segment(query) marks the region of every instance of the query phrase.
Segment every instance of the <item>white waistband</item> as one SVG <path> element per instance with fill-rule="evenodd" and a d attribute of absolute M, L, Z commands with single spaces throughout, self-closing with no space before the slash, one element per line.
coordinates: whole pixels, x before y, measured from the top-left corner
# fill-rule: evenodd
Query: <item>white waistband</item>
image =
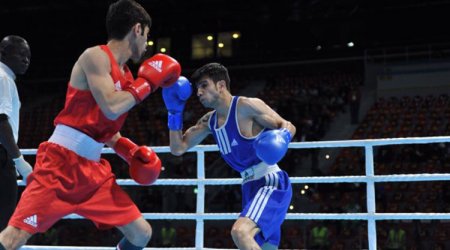
<path fill-rule="evenodd" d="M 243 183 L 250 181 L 257 180 L 261 178 L 270 173 L 281 171 L 277 164 L 273 165 L 267 165 L 266 163 L 262 162 L 260 163 L 249 168 L 248 168 L 240 173 L 242 178 L 243 178 Z"/>
<path fill-rule="evenodd" d="M 74 152 L 78 155 L 93 161 L 99 161 L 102 149 L 105 145 L 96 141 L 92 138 L 85 134 L 77 130 L 65 125 L 58 124 L 55 129 L 52 135 L 48 141 L 57 144 L 70 150 Z"/>

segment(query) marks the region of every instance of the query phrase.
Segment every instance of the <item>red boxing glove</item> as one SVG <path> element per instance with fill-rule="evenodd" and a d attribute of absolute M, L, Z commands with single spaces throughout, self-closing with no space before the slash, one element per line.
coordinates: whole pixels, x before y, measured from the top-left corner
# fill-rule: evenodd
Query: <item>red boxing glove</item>
<path fill-rule="evenodd" d="M 159 158 L 154 151 L 150 148 L 145 146 L 141 146 L 136 152 L 131 160 L 129 169 L 129 173 L 132 178 L 138 183 L 142 185 L 150 185 L 154 183 L 158 178 L 160 174 L 161 170 L 161 162 Z M 148 162 L 143 163 L 143 159 L 148 160 Z"/>
<path fill-rule="evenodd" d="M 173 85 L 179 77 L 181 73 L 181 67 L 179 63 L 173 58 L 169 56 L 164 54 L 159 53 L 143 62 L 140 67 L 138 71 L 138 77 L 135 82 L 128 86 L 125 90 L 130 92 L 135 98 L 137 102 L 141 102 L 143 100 L 152 92 L 156 91 L 160 87 L 167 87 Z"/>
<path fill-rule="evenodd" d="M 153 88 L 148 81 L 142 78 L 137 78 L 136 80 L 124 89 L 124 90 L 129 92 L 132 94 L 136 101 L 136 103 L 140 103 L 141 102 L 151 93 Z M 157 87 L 155 87 L 156 91 Z"/>
<path fill-rule="evenodd" d="M 116 143 L 113 148 L 118 155 L 126 161 L 129 165 L 129 172 L 131 177 L 138 183 L 142 185 L 149 185 L 155 182 L 159 176 L 161 169 L 161 162 L 159 158 L 156 154 L 151 148 L 144 146 L 139 146 L 137 145 L 127 138 L 121 137 Z"/>
<path fill-rule="evenodd" d="M 169 56 L 164 54 L 159 53 L 143 62 L 141 66 L 138 71 L 138 77 L 146 79 L 152 87 L 152 91 L 155 91 L 159 87 L 166 87 L 170 86 L 177 81 L 181 73 L 181 67 L 177 60 Z"/>

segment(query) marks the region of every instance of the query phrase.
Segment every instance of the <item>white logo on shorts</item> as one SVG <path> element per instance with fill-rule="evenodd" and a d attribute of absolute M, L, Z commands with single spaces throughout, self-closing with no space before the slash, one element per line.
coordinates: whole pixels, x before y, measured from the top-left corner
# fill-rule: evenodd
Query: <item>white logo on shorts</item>
<path fill-rule="evenodd" d="M 119 91 L 123 90 L 122 89 L 120 81 L 121 80 L 117 81 L 114 85 L 115 85 L 115 90 Z"/>
<path fill-rule="evenodd" d="M 38 226 L 37 223 L 37 216 L 36 214 L 31 216 L 30 216 L 24 219 L 23 222 L 36 228 Z"/>

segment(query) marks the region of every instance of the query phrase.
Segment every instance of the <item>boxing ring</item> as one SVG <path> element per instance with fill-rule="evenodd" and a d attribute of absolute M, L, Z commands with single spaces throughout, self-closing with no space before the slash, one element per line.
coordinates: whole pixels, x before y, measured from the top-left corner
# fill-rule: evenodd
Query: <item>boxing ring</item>
<path fill-rule="evenodd" d="M 368 250 L 377 250 L 376 220 L 429 220 L 450 219 L 450 213 L 377 213 L 375 199 L 375 182 L 406 182 L 429 181 L 445 181 L 450 180 L 450 174 L 412 174 L 374 175 L 374 157 L 373 153 L 374 147 L 391 145 L 443 143 L 450 142 L 450 136 L 438 136 L 436 137 L 404 138 L 362 140 L 330 141 L 291 143 L 288 148 L 293 149 L 328 148 L 354 147 L 365 148 L 365 175 L 359 176 L 302 177 L 291 177 L 292 184 L 305 183 L 366 183 L 367 212 L 363 213 L 288 213 L 285 220 L 367 220 Z M 214 145 L 200 145 L 188 150 L 197 154 L 197 179 L 159 179 L 152 185 L 182 185 L 197 186 L 196 213 L 143 213 L 144 218 L 150 220 L 162 220 L 166 219 L 177 220 L 196 220 L 195 248 L 165 248 L 168 249 L 209 249 L 204 247 L 204 220 L 234 220 L 238 217 L 238 213 L 205 213 L 205 186 L 210 185 L 241 185 L 241 179 L 233 178 L 224 179 L 216 178 L 205 178 L 205 153 L 209 152 L 218 151 L 218 147 Z M 34 246 L 28 245 L 21 248 L 29 250 L 40 249 L 70 250 L 81 249 L 94 249 L 99 250 L 114 249 L 114 247 L 106 247 Z M 139 185 L 130 179 L 117 179 L 118 185 Z M 158 153 L 166 153 L 170 152 L 168 147 L 151 147 Z M 22 155 L 36 155 L 36 149 L 22 149 Z M 84 218 L 73 214 L 62 219 L 80 219 Z M 114 153 L 111 148 L 104 148 L 103 153 L 107 154 Z M 23 181 L 18 181 L 19 185 L 23 185 Z"/>

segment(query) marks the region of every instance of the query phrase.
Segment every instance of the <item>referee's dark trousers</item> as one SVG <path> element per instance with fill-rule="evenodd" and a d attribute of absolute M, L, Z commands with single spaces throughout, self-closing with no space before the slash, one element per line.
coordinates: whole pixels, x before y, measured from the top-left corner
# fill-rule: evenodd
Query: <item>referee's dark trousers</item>
<path fill-rule="evenodd" d="M 7 152 L 5 148 L 0 144 L 0 231 L 2 231 L 7 225 L 10 218 L 13 213 L 16 206 L 18 192 L 17 179 L 15 167 L 11 157 L 9 157 Z"/>

